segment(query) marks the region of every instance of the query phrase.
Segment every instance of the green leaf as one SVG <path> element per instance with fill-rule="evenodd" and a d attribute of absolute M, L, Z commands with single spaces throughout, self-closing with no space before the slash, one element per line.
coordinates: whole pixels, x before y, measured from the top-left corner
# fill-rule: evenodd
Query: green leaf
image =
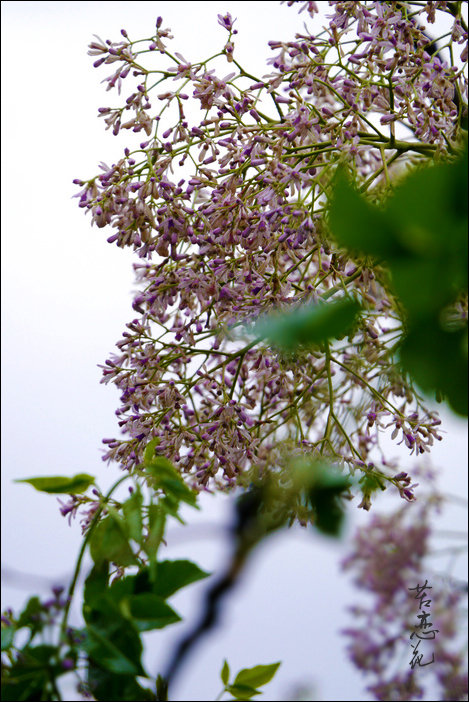
<path fill-rule="evenodd" d="M 347 298 L 332 302 L 300 306 L 287 313 L 272 314 L 258 322 L 253 329 L 253 334 L 259 337 L 266 338 L 271 343 L 279 346 L 287 350 L 292 350 L 301 345 L 316 345 L 325 341 L 330 338 L 344 335 L 351 327 L 360 308 L 359 304 L 355 301 Z"/>
<path fill-rule="evenodd" d="M 179 474 L 170 460 L 163 456 L 156 456 L 146 463 L 146 470 L 147 474 L 151 475 L 157 483 L 161 477 L 165 477 L 181 479 Z"/>
<path fill-rule="evenodd" d="M 386 489 L 380 477 L 376 475 L 371 472 L 367 472 L 360 478 L 358 482 L 360 485 L 363 493 L 369 495 L 380 490 L 384 491 Z"/>
<path fill-rule="evenodd" d="M 182 501 L 192 506 L 196 507 L 197 495 L 178 477 L 177 479 L 162 477 L 159 482 L 159 487 L 165 492 L 168 497 L 172 497 L 178 501 Z"/>
<path fill-rule="evenodd" d="M 139 487 L 123 504 L 123 511 L 128 532 L 130 538 L 134 539 L 140 546 L 143 540 L 142 531 L 142 505 L 143 499 Z"/>
<path fill-rule="evenodd" d="M 277 663 L 265 665 L 258 665 L 251 668 L 242 669 L 237 675 L 234 681 L 234 685 L 247 685 L 256 688 L 270 682 L 275 675 L 281 663 L 282 662 L 277 662 Z"/>
<path fill-rule="evenodd" d="M 12 674 L 16 676 L 11 679 L 6 679 L 2 680 L 1 693 L 2 702 L 18 702 L 48 699 L 49 686 L 48 685 L 48 679 L 46 671 L 39 671 L 34 675 L 18 677 L 16 669 Z"/>
<path fill-rule="evenodd" d="M 102 701 L 116 702 L 125 701 L 139 701 L 156 700 L 155 694 L 150 690 L 141 686 L 132 675 L 117 675 L 106 670 L 102 670 L 91 662 L 88 669 L 88 684 L 95 700 Z"/>
<path fill-rule="evenodd" d="M 156 682 L 157 695 L 157 699 L 161 702 L 166 702 L 168 699 L 168 684 L 167 680 L 163 678 L 160 674 L 158 674 Z"/>
<path fill-rule="evenodd" d="M 154 459 L 155 450 L 156 446 L 160 443 L 160 438 L 153 438 L 147 445 L 144 452 L 144 466 L 149 466 Z"/>
<path fill-rule="evenodd" d="M 132 618 L 136 627 L 140 632 L 163 628 L 171 624 L 181 621 L 181 617 L 165 602 L 163 598 L 151 593 L 141 593 L 132 595 L 121 602 L 121 609 L 128 612 L 128 618 Z"/>
<path fill-rule="evenodd" d="M 96 526 L 90 539 L 90 554 L 96 564 L 106 561 L 114 562 L 121 566 L 137 565 L 138 562 L 131 549 L 127 539 L 123 533 L 121 524 L 117 521 L 115 515 L 110 514 Z"/>
<path fill-rule="evenodd" d="M 49 645 L 40 645 L 34 647 L 26 646 L 21 651 L 21 656 L 10 666 L 2 666 L 2 700 L 13 701 L 24 701 L 50 699 L 53 692 L 50 681 L 67 672 L 56 662 L 57 647 Z"/>
<path fill-rule="evenodd" d="M 340 536 L 344 517 L 344 510 L 338 499 L 341 494 L 351 485 L 351 479 L 340 472 L 335 466 L 325 462 L 298 460 L 293 463 L 293 477 L 297 490 L 303 491 L 307 496 L 314 514 L 314 527 L 324 534 L 335 537 Z"/>
<path fill-rule="evenodd" d="M 429 316 L 449 303 L 458 291 L 453 288 L 453 281 L 451 277 L 451 271 L 442 269 L 441 261 L 437 259 L 419 259 L 415 260 L 410 258 L 390 266 L 392 287 L 403 303 L 410 318 L 410 323 L 420 316 Z"/>
<path fill-rule="evenodd" d="M 166 494 L 164 498 L 160 500 L 159 504 L 166 514 L 173 517 L 178 520 L 182 525 L 186 524 L 179 514 L 180 505 L 180 501 L 175 497 L 171 494 Z"/>
<path fill-rule="evenodd" d="M 178 501 L 183 501 L 193 506 L 196 506 L 196 495 L 185 483 L 181 476 L 171 462 L 166 458 L 161 456 L 152 459 L 146 466 L 146 471 L 152 478 L 152 486 L 156 489 L 160 489 L 164 491 L 168 497 L 171 497 Z"/>
<path fill-rule="evenodd" d="M 293 479 L 297 487 L 311 488 L 318 489 L 329 488 L 343 490 L 350 484 L 350 478 L 344 475 L 335 465 L 323 460 L 313 460 L 300 458 L 292 462 L 292 467 Z"/>
<path fill-rule="evenodd" d="M 84 587 L 83 612 L 85 621 L 88 622 L 90 613 L 95 608 L 95 604 L 108 591 L 109 569 L 109 562 L 105 560 L 101 560 L 93 567 L 86 579 Z"/>
<path fill-rule="evenodd" d="M 166 598 L 184 586 L 208 576 L 194 562 L 182 561 L 164 561 L 157 564 L 155 583 L 151 580 L 149 567 L 141 568 L 138 573 L 116 580 L 110 587 L 106 586 L 107 571 L 102 564 L 94 567 L 87 579 L 85 586 L 83 611 L 87 622 L 91 624 L 99 623 L 101 627 L 109 626 L 116 617 L 131 620 L 139 632 L 161 628 L 181 620 L 179 616 L 165 601 Z"/>
<path fill-rule="evenodd" d="M 467 223 L 464 229 L 458 225 L 463 221 L 467 221 L 467 152 L 452 163 L 443 163 L 417 168 L 399 184 L 386 206 L 386 213 L 394 222 L 396 235 L 403 247 L 420 257 L 451 260 L 455 257 L 467 256 Z"/>
<path fill-rule="evenodd" d="M 316 515 L 314 526 L 321 532 L 329 536 L 336 537 L 340 536 L 343 524 L 344 517 L 344 513 L 343 509 L 337 501 L 338 492 L 334 490 L 330 490 L 323 489 L 323 490 L 311 493 L 310 499 Z"/>
<path fill-rule="evenodd" d="M 381 210 L 366 201 L 351 185 L 343 173 L 338 173 L 329 210 L 329 222 L 332 232 L 338 243 L 353 252 L 371 255 L 375 257 L 387 259 L 402 255 L 405 251 L 397 238 L 390 218 Z"/>
<path fill-rule="evenodd" d="M 95 481 L 94 477 L 85 473 L 81 473 L 72 477 L 62 476 L 39 477 L 26 479 L 15 480 L 15 482 L 22 483 L 27 483 L 31 485 L 38 491 L 55 494 L 75 494 L 85 492 Z"/>
<path fill-rule="evenodd" d="M 38 665 L 51 666 L 57 670 L 61 670 L 59 666 L 53 664 L 55 658 L 57 654 L 57 649 L 55 646 L 46 644 L 42 644 L 33 647 L 27 646 L 22 651 L 26 660 L 24 660 L 25 667 L 35 669 Z"/>
<path fill-rule="evenodd" d="M 407 330 L 399 352 L 402 365 L 424 391 L 444 396 L 453 410 L 467 417 L 468 408 L 467 387 L 467 356 L 464 347 L 467 332 L 461 329 L 445 329 L 443 319 L 448 308 L 468 286 L 468 245 L 467 228 L 468 206 L 468 152 L 466 143 L 460 157 L 451 163 L 440 163 L 418 168 L 401 182 L 382 210 L 374 207 L 361 198 L 343 178 L 338 179 L 330 208 L 330 224 L 333 234 L 341 245 L 360 252 L 384 258 L 390 274 L 390 285 L 402 303 Z"/>
<path fill-rule="evenodd" d="M 107 626 L 103 628 L 103 619 L 98 627 L 89 623 L 86 628 L 87 638 L 83 646 L 95 664 L 101 668 L 117 675 L 146 675 L 140 663 L 140 658 L 142 647 L 140 639 L 136 631 L 128 620 L 116 618 L 113 622 L 106 622 Z"/>
<path fill-rule="evenodd" d="M 468 377 L 467 354 L 465 347 L 467 336 L 467 330 L 459 329 L 451 331 L 442 329 L 439 320 L 423 320 L 420 324 L 416 323 L 410 330 L 403 342 L 400 353 L 401 361 L 405 369 L 409 371 L 424 391 L 428 392 L 436 390 L 446 398 L 448 403 L 455 412 L 463 416 L 468 416 Z"/>
<path fill-rule="evenodd" d="M 18 702 L 47 699 L 50 692 L 48 675 L 46 669 L 43 668 L 32 671 L 27 667 L 25 667 L 18 663 L 9 668 L 8 675 L 2 676 L 1 695 L 2 702 Z"/>
<path fill-rule="evenodd" d="M 161 597 L 165 599 L 169 597 L 178 590 L 194 582 L 208 577 L 210 573 L 206 572 L 201 569 L 194 563 L 188 560 L 177 560 L 173 561 L 166 560 L 157 563 L 157 576 L 156 581 L 153 586 L 153 592 Z"/>
<path fill-rule="evenodd" d="M 1 631 L 1 650 L 4 651 L 10 649 L 13 644 L 15 632 L 15 627 L 12 625 L 4 625 L 2 622 Z"/>
<path fill-rule="evenodd" d="M 107 596 L 115 605 L 123 617 L 132 621 L 138 631 L 145 631 L 162 628 L 180 620 L 179 615 L 165 602 L 163 598 L 153 593 L 154 585 L 149 578 L 149 568 L 145 568 L 135 575 L 125 577 L 114 582 L 107 592 Z M 102 607 L 102 602 L 97 601 L 94 606 Z"/>
<path fill-rule="evenodd" d="M 150 558 L 154 558 L 158 548 L 163 538 L 166 519 L 166 515 L 162 506 L 158 504 L 150 504 L 148 508 L 149 522 L 149 532 L 143 544 L 143 548 L 145 552 Z"/>
<path fill-rule="evenodd" d="M 339 243 L 351 250 L 385 259 L 387 264 L 395 268 L 405 259 L 415 262 L 432 259 L 438 262 L 442 272 L 448 272 L 448 280 L 467 281 L 467 144 L 465 151 L 456 162 L 420 167 L 401 181 L 383 209 L 370 204 L 354 190 L 342 175 L 338 176 L 330 206 L 329 219 L 332 232 Z M 418 272 L 414 277 L 414 292 L 418 284 Z"/>
<path fill-rule="evenodd" d="M 27 627 L 30 629 L 32 637 L 44 629 L 44 619 L 40 617 L 44 612 L 42 604 L 37 596 L 33 596 L 28 601 L 24 609 L 19 616 L 17 624 L 17 630 L 23 627 Z"/>
<path fill-rule="evenodd" d="M 117 580 L 109 587 L 102 589 L 102 574 L 98 572 L 90 574 L 85 587 L 85 601 L 83 609 L 85 620 L 88 625 L 98 629 L 110 638 L 114 642 L 125 631 L 125 637 L 129 636 L 133 637 L 136 651 L 141 646 L 132 630 L 139 632 L 162 628 L 170 624 L 180 621 L 179 615 L 160 597 L 151 592 L 153 585 L 149 578 L 148 567 L 135 575 L 122 578 Z"/>
<path fill-rule="evenodd" d="M 225 686 L 228 684 L 229 677 L 230 673 L 230 669 L 227 660 L 225 659 L 221 670 L 220 675 L 222 681 Z"/>
<path fill-rule="evenodd" d="M 262 692 L 248 685 L 238 684 L 234 684 L 226 687 L 226 691 L 230 693 L 235 699 L 240 700 L 248 700 L 255 695 L 263 694 Z"/>

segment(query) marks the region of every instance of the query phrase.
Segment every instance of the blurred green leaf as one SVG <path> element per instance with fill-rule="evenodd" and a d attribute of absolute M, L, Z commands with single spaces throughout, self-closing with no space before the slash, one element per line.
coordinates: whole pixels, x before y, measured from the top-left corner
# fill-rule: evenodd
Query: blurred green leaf
<path fill-rule="evenodd" d="M 197 495 L 180 479 L 173 479 L 164 477 L 160 479 L 159 487 L 166 493 L 167 497 L 172 497 L 178 501 L 182 501 L 192 506 L 196 507 Z"/>
<path fill-rule="evenodd" d="M 422 321 L 413 325 L 407 334 L 400 349 L 401 361 L 415 379 L 422 389 L 429 392 L 436 388 L 455 412 L 466 417 L 468 413 L 468 394 L 467 329 L 457 329 L 453 331 L 442 329 L 438 319 Z"/>
<path fill-rule="evenodd" d="M 344 510 L 339 501 L 340 495 L 349 488 L 352 482 L 349 476 L 345 476 L 334 465 L 321 461 L 310 461 L 301 459 L 293 463 L 292 468 L 296 490 L 304 491 L 311 506 L 314 515 L 313 524 L 316 529 L 329 536 L 338 537 L 341 532 L 344 516 Z"/>
<path fill-rule="evenodd" d="M 83 647 L 96 665 L 101 668 L 117 675 L 133 675 L 146 676 L 140 661 L 142 645 L 138 634 L 130 621 L 113 613 L 112 617 L 104 616 L 101 611 L 96 618 L 96 624 L 88 624 L 86 630 L 87 637 Z"/>
<path fill-rule="evenodd" d="M 146 464 L 146 472 L 151 478 L 151 483 L 154 488 L 163 490 L 167 496 L 177 501 L 184 501 L 192 506 L 196 506 L 196 493 L 191 490 L 185 483 L 183 479 L 174 466 L 168 459 L 162 456 L 158 456 Z"/>
<path fill-rule="evenodd" d="M 51 680 L 67 673 L 56 661 L 57 647 L 43 644 L 35 647 L 27 646 L 21 650 L 21 656 L 15 661 L 11 667 L 2 667 L 2 681 L 1 698 L 10 702 L 50 699 L 53 692 L 51 684 Z"/>
<path fill-rule="evenodd" d="M 177 622 L 181 621 L 181 617 L 165 602 L 163 598 L 151 593 L 141 593 L 132 595 L 121 601 L 121 610 L 128 613 L 128 618 L 132 618 L 138 630 L 142 632 L 156 629 L 160 629 Z"/>
<path fill-rule="evenodd" d="M 92 568 L 85 581 L 83 597 L 83 612 L 85 621 L 88 621 L 88 615 L 94 607 L 94 603 L 105 594 L 108 587 L 109 573 L 109 563 L 105 560 L 101 560 Z"/>
<path fill-rule="evenodd" d="M 118 675 L 102 669 L 90 662 L 88 669 L 88 679 L 87 681 L 94 698 L 99 701 L 111 702 L 126 701 L 144 702 L 158 699 L 151 690 L 144 688 L 138 683 L 133 675 Z"/>
<path fill-rule="evenodd" d="M 19 479 L 14 481 L 20 483 L 27 483 L 31 485 L 37 490 L 43 492 L 57 494 L 75 494 L 84 492 L 94 483 L 95 479 L 93 476 L 83 473 L 71 477 L 63 476 L 40 477 L 25 479 Z"/>
<path fill-rule="evenodd" d="M 329 211 L 329 225 L 338 243 L 351 251 L 370 255 L 382 259 L 387 259 L 403 255 L 405 251 L 395 234 L 390 218 L 383 211 L 371 204 L 355 190 L 343 172 L 339 171 L 336 178 Z"/>
<path fill-rule="evenodd" d="M 440 309 L 454 298 L 455 294 L 451 283 L 448 279 L 449 271 L 442 268 L 441 261 L 434 259 L 411 259 L 404 259 L 398 263 L 391 265 L 392 286 L 404 305 L 411 322 L 420 316 L 428 316 L 434 309 Z"/>
<path fill-rule="evenodd" d="M 168 698 L 168 685 L 167 680 L 163 678 L 159 673 L 156 680 L 157 698 L 160 702 L 166 702 Z"/>
<path fill-rule="evenodd" d="M 10 649 L 13 643 L 14 639 L 15 631 L 15 627 L 12 625 L 9 626 L 2 623 L 1 630 L 1 650 L 4 651 Z"/>
<path fill-rule="evenodd" d="M 149 530 L 146 538 L 143 544 L 143 548 L 145 552 L 150 558 L 154 558 L 155 555 L 163 537 L 166 519 L 166 515 L 163 507 L 159 504 L 150 504 L 148 508 Z"/>
<path fill-rule="evenodd" d="M 163 456 L 154 457 L 146 463 L 146 473 L 152 476 L 157 483 L 162 477 L 176 478 L 180 478 L 180 476 L 176 469 L 170 460 Z"/>
<path fill-rule="evenodd" d="M 234 685 L 248 685 L 255 688 L 266 684 L 272 680 L 282 662 L 277 662 L 277 663 L 265 665 L 259 665 L 249 668 L 242 669 L 237 675 L 234 681 Z"/>
<path fill-rule="evenodd" d="M 386 205 L 385 212 L 391 223 L 395 236 L 408 253 L 424 258 L 436 258 L 455 263 L 458 268 L 460 257 L 465 257 L 467 262 L 467 229 L 461 228 L 460 222 L 467 219 L 467 191 L 468 187 L 467 168 L 467 153 L 463 153 L 460 158 L 451 163 L 442 163 L 418 168 L 404 179 L 397 187 Z"/>
<path fill-rule="evenodd" d="M 172 561 L 166 560 L 157 563 L 157 579 L 153 586 L 153 592 L 161 597 L 166 599 L 180 589 L 209 576 L 209 573 L 201 569 L 194 563 L 188 560 L 176 560 Z"/>
<path fill-rule="evenodd" d="M 106 583 L 107 570 L 102 563 L 93 568 L 85 583 L 84 602 L 84 615 L 87 622 L 94 623 L 108 620 L 112 622 L 114 616 L 131 619 L 139 631 L 161 628 L 180 620 L 179 615 L 164 601 L 170 596 L 180 589 L 209 575 L 194 563 L 186 560 L 158 562 L 156 568 L 156 580 L 152 581 L 149 567 L 141 568 L 138 573 L 115 580 L 109 588 Z"/>
<path fill-rule="evenodd" d="M 329 210 L 329 225 L 338 243 L 352 251 L 384 259 L 388 263 L 411 257 L 415 260 L 419 258 L 435 258 L 453 262 L 456 268 L 467 270 L 467 224 L 463 228 L 460 223 L 467 222 L 467 143 L 464 152 L 453 162 L 420 167 L 400 182 L 384 207 L 380 208 L 371 204 L 357 192 L 342 172 L 338 173 Z"/>
<path fill-rule="evenodd" d="M 444 315 L 449 305 L 456 301 L 458 294 L 467 292 L 468 246 L 467 227 L 468 205 L 468 160 L 467 142 L 459 158 L 450 163 L 440 163 L 418 168 L 399 183 L 394 193 L 383 208 L 376 207 L 363 200 L 342 175 L 338 178 L 330 206 L 329 219 L 332 232 L 339 243 L 350 250 L 383 258 L 390 272 L 391 287 L 402 303 L 405 313 L 406 330 L 399 353 L 402 366 L 426 392 L 433 391 L 444 397 L 455 412 L 467 416 L 467 353 L 465 345 L 467 331 L 444 328 Z M 461 325 L 467 327 L 467 321 L 460 318 Z"/>
<path fill-rule="evenodd" d="M 17 623 L 17 628 L 29 627 L 31 633 L 31 637 L 35 636 L 36 634 L 44 629 L 44 620 L 41 616 L 44 612 L 43 607 L 38 597 L 33 595 L 28 601 L 22 612 L 19 615 Z"/>
<path fill-rule="evenodd" d="M 93 561 L 97 564 L 103 561 L 110 561 L 122 566 L 137 565 L 138 561 L 131 550 L 128 540 L 123 532 L 122 526 L 116 519 L 115 515 L 110 514 L 97 525 L 94 530 L 90 539 L 90 553 Z"/>
<path fill-rule="evenodd" d="M 355 301 L 350 299 L 343 299 L 336 302 L 303 305 L 285 313 L 274 313 L 259 321 L 255 326 L 252 332 L 255 336 L 265 338 L 271 343 L 287 350 L 292 350 L 301 345 L 317 345 L 330 338 L 345 335 L 352 326 L 361 306 Z"/>
<path fill-rule="evenodd" d="M 83 606 L 83 614 L 87 625 L 92 626 L 107 634 L 113 634 L 127 624 L 126 619 L 119 608 L 119 602 L 111 597 L 109 587 L 101 594 L 95 593 L 94 598 L 89 598 Z M 84 632 L 88 639 L 87 630 L 85 627 Z"/>
<path fill-rule="evenodd" d="M 56 674 L 58 673 L 63 674 L 64 672 L 56 662 L 57 649 L 55 646 L 46 644 L 41 644 L 36 646 L 27 646 L 22 649 L 23 657 L 23 668 L 26 669 L 35 670 L 39 666 L 50 666 Z"/>
<path fill-rule="evenodd" d="M 172 494 L 166 494 L 164 498 L 160 499 L 159 504 L 163 510 L 167 515 L 172 516 L 184 525 L 186 523 L 182 518 L 179 513 L 180 505 L 180 501 Z"/>
<path fill-rule="evenodd" d="M 25 669 L 18 663 L 10 667 L 8 677 L 2 678 L 1 691 L 1 700 L 7 702 L 17 702 L 47 699 L 46 695 L 49 690 L 49 681 L 46 669 L 42 668 L 32 672 L 27 668 Z"/>
<path fill-rule="evenodd" d="M 142 530 L 143 526 L 142 521 L 142 505 L 143 499 L 138 485 L 137 488 L 127 500 L 123 503 L 123 512 L 128 531 L 129 537 L 135 540 L 141 546 L 143 539 Z"/>
<path fill-rule="evenodd" d="M 233 684 L 226 687 L 226 691 L 232 695 L 234 699 L 241 700 L 248 700 L 255 695 L 263 694 L 262 692 L 248 685 L 237 684 Z"/>
<path fill-rule="evenodd" d="M 310 493 L 310 501 L 316 515 L 314 526 L 321 532 L 329 536 L 336 537 L 340 536 L 343 524 L 344 516 L 344 509 L 339 503 L 337 499 L 342 490 L 334 488 L 324 488 Z"/>
<path fill-rule="evenodd" d="M 47 699 L 48 685 L 48 679 L 46 671 L 39 671 L 35 674 L 20 675 L 16 666 L 12 666 L 10 673 L 11 677 L 3 678 L 1 686 L 1 699 L 5 702 L 23 702 L 27 701 Z"/>
<path fill-rule="evenodd" d="M 160 438 L 152 438 L 147 445 L 144 452 L 144 466 L 148 466 L 155 458 L 155 450 L 156 446 L 160 443 Z"/>
<path fill-rule="evenodd" d="M 382 481 L 378 476 L 371 472 L 367 470 L 358 481 L 364 494 L 370 495 L 378 490 L 382 491 L 386 489 Z"/>
<path fill-rule="evenodd" d="M 230 669 L 228 663 L 225 658 L 220 674 L 220 676 L 222 681 L 225 686 L 228 684 L 229 677 L 230 673 Z"/>
<path fill-rule="evenodd" d="M 153 586 L 149 578 L 148 568 L 143 569 L 136 574 L 115 580 L 110 587 L 105 586 L 104 579 L 105 573 L 103 567 L 95 567 L 86 580 L 83 611 L 86 623 L 91 626 L 98 627 L 101 631 L 108 632 L 113 641 L 116 635 L 115 628 L 121 629 L 130 628 L 141 632 L 161 628 L 180 620 L 179 616 L 163 599 L 152 592 Z"/>

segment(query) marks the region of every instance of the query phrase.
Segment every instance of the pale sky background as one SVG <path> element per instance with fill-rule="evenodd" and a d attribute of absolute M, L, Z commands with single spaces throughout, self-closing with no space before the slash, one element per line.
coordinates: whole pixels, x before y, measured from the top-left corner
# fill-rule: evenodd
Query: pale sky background
<path fill-rule="evenodd" d="M 227 34 L 217 23 L 217 13 L 229 12 L 237 19 L 236 53 L 255 74 L 267 73 L 268 39 L 291 39 L 307 16 L 276 2 L 225 2 L 2 2 L 2 160 L 3 178 L 2 237 L 2 571 L 2 607 L 19 608 L 30 594 L 47 595 L 47 585 L 62 582 L 71 572 L 81 540 L 78 522 L 69 527 L 53 496 L 41 495 L 28 486 L 13 483 L 14 478 L 84 472 L 96 475 L 103 490 L 117 479 L 116 469 L 101 462 L 101 438 L 117 434 L 115 411 L 119 396 L 113 386 L 99 385 L 101 373 L 96 364 L 105 362 L 131 317 L 131 293 L 134 288 L 131 252 L 106 244 L 107 231 L 90 227 L 90 219 L 78 208 L 72 179 L 94 176 L 99 161 L 115 162 L 125 142 L 114 139 L 97 117 L 97 108 L 108 104 L 109 94 L 100 83 L 110 68 L 93 69 L 86 47 L 94 34 L 117 41 L 124 26 L 132 38 L 151 36 L 158 14 L 173 31 L 172 49 L 193 61 L 209 56 L 224 44 Z M 345 554 L 353 523 L 364 522 L 370 516 L 351 505 L 348 536 L 338 543 L 297 528 L 270 539 L 256 554 L 238 588 L 225 604 L 222 627 L 211 633 L 189 661 L 173 692 L 175 700 L 213 700 L 220 691 L 219 672 L 225 656 L 233 669 L 282 660 L 282 666 L 261 700 L 286 700 L 296 686 L 309 686 L 315 693 L 303 699 L 367 700 L 364 679 L 348 662 L 339 630 L 350 622 L 344 609 L 360 597 L 338 570 L 338 562 Z M 209 526 L 182 542 L 175 537 L 164 555 L 191 558 L 207 570 L 220 571 L 227 550 L 222 528 L 231 520 L 230 502 L 224 498 L 208 498 L 194 521 Z M 467 497 L 467 423 L 451 418 L 444 424 L 445 440 L 436 446 L 431 458 L 442 474 L 443 491 Z M 145 660 L 149 673 L 163 669 L 173 642 L 179 640 L 184 623 L 153 634 Z M 192 623 L 207 583 L 200 583 L 173 599 L 175 608 Z M 455 506 L 443 513 L 440 528 L 466 529 L 467 509 Z M 453 576 L 465 578 L 465 554 L 452 567 Z M 415 460 L 402 451 L 402 468 L 411 471 Z M 12 579 L 13 570 L 36 576 Z M 447 571 L 451 564 L 445 558 L 440 567 Z M 390 455 L 398 455 L 402 448 L 394 446 Z"/>

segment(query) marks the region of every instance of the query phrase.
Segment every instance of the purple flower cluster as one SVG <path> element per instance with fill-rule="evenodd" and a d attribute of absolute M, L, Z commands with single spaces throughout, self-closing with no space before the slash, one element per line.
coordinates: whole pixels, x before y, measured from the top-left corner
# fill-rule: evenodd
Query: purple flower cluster
<path fill-rule="evenodd" d="M 67 517 L 70 526 L 72 521 L 77 515 L 80 509 L 81 518 L 80 522 L 83 534 L 87 531 L 96 513 L 101 506 L 101 500 L 91 498 L 86 495 L 70 495 L 68 501 L 64 503 L 60 498 L 58 501 L 61 506 L 60 509 L 62 516 Z M 92 493 L 99 498 L 101 493 L 94 487 Z M 107 510 L 103 508 L 102 515 L 106 514 Z"/>
<path fill-rule="evenodd" d="M 101 164 L 101 174 L 87 181 L 80 180 L 79 204 L 99 227 L 110 227 L 109 242 L 134 248 L 141 260 L 134 265 L 139 289 L 132 303 L 137 317 L 128 324 L 115 354 L 103 364 L 103 382 L 117 386 L 121 403 L 116 413 L 125 439 L 107 439 L 104 459 L 118 462 L 123 469 L 137 472 L 148 440 L 158 439 L 156 451 L 172 460 L 196 489 L 234 486 L 253 469 L 262 471 L 280 466 L 290 452 L 323 455 L 354 470 L 365 466 L 378 445 L 377 434 L 391 424 L 411 451 L 427 451 L 436 435 L 436 417 L 429 413 L 390 360 L 388 350 L 401 325 L 397 308 L 366 261 L 352 261 L 330 241 L 324 215 L 331 179 L 338 163 L 345 163 L 371 197 L 379 200 L 393 166 L 451 151 L 459 136 L 459 119 L 467 89 L 463 72 L 425 51 L 429 41 L 413 14 L 393 3 L 333 2 L 329 24 L 319 35 L 298 34 L 294 42 L 269 42 L 277 53 L 269 62 L 272 72 L 260 79 L 243 69 L 235 59 L 232 42 L 214 61 L 227 61 L 237 70 L 226 75 L 207 61 L 191 64 L 180 54 L 165 50 L 170 35 L 158 17 L 156 32 L 148 48 L 171 58 L 170 68 L 146 69 L 143 64 L 144 51 L 122 31 L 123 41 L 91 43 L 90 54 L 100 57 L 94 65 L 112 63 L 117 70 L 106 79 L 108 89 L 120 88 L 124 79 L 137 82 L 121 108 L 100 108 L 108 128 L 145 133 L 145 140 L 111 166 Z M 244 334 L 263 312 L 304 302 L 337 299 L 345 293 L 361 299 L 364 309 L 361 321 L 349 338 L 333 342 L 329 359 L 317 349 L 287 357 Z M 412 490 L 379 468 L 380 478 L 392 481 L 406 500 Z M 167 89 L 155 96 L 160 107 L 152 112 L 149 91 L 165 80 Z M 462 18 L 455 17 L 453 43 L 467 38 Z M 202 111 L 202 120 L 190 124 L 188 104 Z M 232 17 L 219 14 L 220 25 L 234 35 Z M 397 123 L 412 136 L 406 141 L 394 138 Z M 446 3 L 430 3 L 437 11 L 447 12 Z M 314 15 L 316 3 L 306 3 L 303 9 Z"/>
<path fill-rule="evenodd" d="M 348 653 L 353 663 L 373 681 L 367 689 L 378 700 L 403 700 L 422 699 L 426 684 L 437 699 L 461 700 L 467 697 L 467 676 L 464 651 L 458 649 L 458 619 L 463 616 L 462 607 L 463 591 L 452 583 L 446 583 L 432 574 L 431 607 L 432 628 L 439 632 L 431 642 L 434 655 L 434 665 L 429 665 L 423 678 L 417 668 L 410 668 L 411 649 L 409 637 L 417 622 L 418 604 L 408 591 L 418 582 L 423 583 L 429 577 L 430 565 L 427 560 L 432 523 L 441 503 L 441 497 L 435 492 L 424 505 L 406 506 L 389 515 L 374 515 L 366 526 L 358 530 L 354 539 L 353 550 L 342 563 L 343 569 L 353 572 L 355 585 L 373 597 L 368 606 L 356 606 L 349 608 L 356 624 L 342 632 L 349 638 Z M 408 672 L 403 672 L 407 665 Z"/>

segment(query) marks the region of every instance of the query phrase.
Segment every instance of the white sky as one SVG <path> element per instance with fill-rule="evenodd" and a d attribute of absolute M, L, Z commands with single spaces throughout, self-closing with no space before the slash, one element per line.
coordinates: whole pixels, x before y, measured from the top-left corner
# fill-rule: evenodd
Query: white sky
<path fill-rule="evenodd" d="M 124 26 L 131 37 L 151 36 L 157 14 L 174 32 L 172 47 L 191 61 L 207 56 L 223 45 L 227 33 L 218 25 L 216 15 L 228 11 L 238 19 L 236 45 L 243 62 L 254 72 L 262 75 L 269 52 L 268 39 L 291 39 L 307 17 L 277 2 L 226 2 L 222 5 L 212 2 L 2 2 L 2 156 L 3 180 L 2 235 L 3 364 L 2 381 L 2 566 L 56 581 L 71 571 L 81 539 L 77 523 L 71 529 L 60 515 L 55 498 L 34 492 L 29 486 L 12 483 L 13 479 L 36 475 L 93 473 L 103 489 L 116 480 L 116 468 L 107 468 L 101 460 L 101 437 L 116 435 L 115 411 L 118 395 L 114 388 L 101 385 L 98 364 L 105 361 L 131 317 L 132 255 L 106 243 L 106 230 L 97 230 L 78 208 L 72 178 L 94 176 L 99 160 L 114 162 L 123 147 L 96 117 L 98 107 L 108 104 L 109 95 L 100 83 L 109 68 L 94 69 L 86 47 L 94 34 L 115 40 Z M 175 691 L 175 699 L 212 700 L 219 692 L 219 671 L 226 656 L 233 670 L 261 663 L 284 661 L 264 699 L 286 699 L 293 686 L 313 685 L 317 700 L 366 700 L 362 678 L 345 659 L 344 642 L 336 632 L 345 625 L 345 608 L 357 595 L 338 572 L 337 562 L 346 552 L 344 545 L 294 529 L 273 539 L 258 551 L 236 592 L 226 604 L 222 627 L 211 635 L 189 662 Z M 209 570 L 219 569 L 226 549 L 221 527 L 229 518 L 229 502 L 211 499 L 196 521 L 214 525 L 211 538 L 176 543 L 168 549 L 168 557 L 190 557 Z M 452 418 L 446 425 L 446 440 L 434 448 L 434 463 L 443 471 L 445 491 L 467 496 L 466 423 Z M 19 607 L 31 593 L 47 594 L 41 582 L 4 578 L 1 607 Z M 171 643 L 180 639 L 181 625 L 151 635 L 154 642 L 146 659 L 150 672 L 165 664 Z M 174 600 L 175 608 L 192 619 L 205 586 L 202 582 Z M 444 528 L 464 529 L 468 510 L 455 507 L 442 518 Z M 452 574 L 465 577 L 465 560 L 459 559 Z M 352 508 L 352 521 L 362 521 L 368 516 Z M 405 458 L 402 467 L 411 471 L 413 459 Z"/>

